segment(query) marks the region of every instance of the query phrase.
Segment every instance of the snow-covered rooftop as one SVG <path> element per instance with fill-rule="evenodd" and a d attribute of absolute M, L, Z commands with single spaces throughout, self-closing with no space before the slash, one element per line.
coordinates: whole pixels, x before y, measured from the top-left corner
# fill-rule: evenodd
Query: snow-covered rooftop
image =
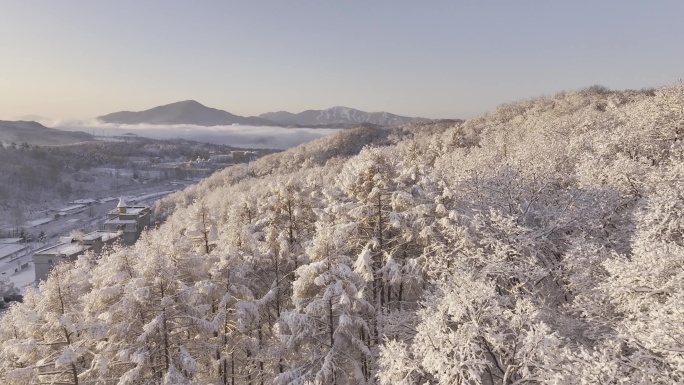
<path fill-rule="evenodd" d="M 43 249 L 35 252 L 35 255 L 62 255 L 69 256 L 80 252 L 88 249 L 91 247 L 84 245 L 82 245 L 76 242 L 70 243 L 63 243 Z"/>
<path fill-rule="evenodd" d="M 135 224 L 138 222 L 135 220 L 123 220 L 118 217 L 116 218 L 115 218 L 105 221 L 105 224 Z"/>
<path fill-rule="evenodd" d="M 71 211 L 83 208 L 85 208 L 85 206 L 83 205 L 72 205 L 74 206 L 70 206 L 62 208 L 56 211 L 63 212 Z"/>
<path fill-rule="evenodd" d="M 87 234 L 82 237 L 83 241 L 92 241 L 97 239 L 100 238 L 104 241 L 120 236 L 120 234 L 116 232 L 112 232 L 103 230 L 98 230 Z"/>
<path fill-rule="evenodd" d="M 96 200 L 92 199 L 79 199 L 74 201 L 70 203 L 76 205 L 80 205 L 84 204 L 86 205 L 88 204 L 92 204 L 96 202 Z"/>
<path fill-rule="evenodd" d="M 21 242 L 22 238 L 0 238 L 0 244 L 18 243 Z"/>
<path fill-rule="evenodd" d="M 48 223 L 54 220 L 54 218 L 50 217 L 46 217 L 48 218 L 42 218 L 27 222 L 26 225 L 27 228 L 30 228 L 38 226 L 43 224 Z"/>
<path fill-rule="evenodd" d="M 174 191 L 168 190 L 170 191 L 164 191 L 153 193 L 138 196 L 134 198 L 129 199 L 129 201 L 133 202 L 137 202 L 166 195 L 167 195 L 173 192 Z"/>
<path fill-rule="evenodd" d="M 7 257 L 17 252 L 24 250 L 28 248 L 26 245 L 18 244 L 0 244 L 0 259 Z"/>
<path fill-rule="evenodd" d="M 150 208 L 147 206 L 129 206 L 127 207 L 126 208 L 126 213 L 123 215 L 128 215 L 137 214 L 144 210 Z M 114 210 L 110 210 L 110 213 L 119 213 L 118 209 L 112 209 Z"/>

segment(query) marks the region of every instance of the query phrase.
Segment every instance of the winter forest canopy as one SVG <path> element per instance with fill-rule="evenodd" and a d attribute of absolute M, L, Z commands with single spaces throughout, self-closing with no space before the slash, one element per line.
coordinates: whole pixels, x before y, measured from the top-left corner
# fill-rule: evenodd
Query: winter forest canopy
<path fill-rule="evenodd" d="M 156 211 L 168 219 L 130 248 L 115 248 L 101 257 L 87 256 L 55 268 L 48 280 L 5 313 L 0 322 L 0 382 L 7 384 L 488 384 L 672 384 L 684 381 L 684 85 L 641 91 L 613 91 L 596 87 L 503 105 L 486 115 L 463 122 L 437 122 L 390 128 L 363 128 L 347 130 L 247 164 L 230 167 L 158 203 Z"/>

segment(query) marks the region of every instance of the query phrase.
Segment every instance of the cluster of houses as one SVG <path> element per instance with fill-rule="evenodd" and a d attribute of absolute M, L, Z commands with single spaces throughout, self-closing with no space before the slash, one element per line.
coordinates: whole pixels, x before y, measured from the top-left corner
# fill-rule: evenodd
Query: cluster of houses
<path fill-rule="evenodd" d="M 144 229 L 150 226 L 151 207 L 147 206 L 141 206 L 129 205 L 121 198 L 116 208 L 108 212 L 108 219 L 104 222 L 102 230 L 98 230 L 78 237 L 63 237 L 60 243 L 39 250 L 34 253 L 35 276 L 37 282 L 46 278 L 54 265 L 63 260 L 73 261 L 86 252 L 91 251 L 97 254 L 101 253 L 104 247 L 118 242 L 124 245 L 131 245 L 135 243 Z"/>
<path fill-rule="evenodd" d="M 252 161 L 258 159 L 258 153 L 254 151 L 231 151 L 226 154 L 211 154 L 210 159 L 211 162 L 225 164 L 232 164 Z"/>

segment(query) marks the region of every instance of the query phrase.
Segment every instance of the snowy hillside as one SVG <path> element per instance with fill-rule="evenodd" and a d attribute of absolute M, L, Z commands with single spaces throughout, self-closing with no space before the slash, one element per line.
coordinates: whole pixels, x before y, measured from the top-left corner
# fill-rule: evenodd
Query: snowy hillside
<path fill-rule="evenodd" d="M 347 130 L 243 165 L 234 166 L 165 199 L 155 208 L 168 219 L 130 248 L 115 249 L 100 258 L 83 256 L 73 265 L 59 265 L 37 291 L 30 291 L 0 319 L 0 382 L 15 384 L 59 383 L 64 384 L 385 384 L 670 384 L 684 382 L 684 188 L 684 84 L 652 90 L 614 91 L 596 87 L 502 105 L 489 114 L 460 123 L 415 123 L 396 127 Z"/>

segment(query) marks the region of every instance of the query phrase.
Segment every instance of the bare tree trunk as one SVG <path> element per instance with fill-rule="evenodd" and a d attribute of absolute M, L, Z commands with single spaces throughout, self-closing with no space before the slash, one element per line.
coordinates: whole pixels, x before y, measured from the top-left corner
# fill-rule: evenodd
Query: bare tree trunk
<path fill-rule="evenodd" d="M 235 365 L 234 352 L 231 352 L 231 385 L 235 385 Z"/>
<path fill-rule="evenodd" d="M 162 323 L 162 328 L 164 348 L 165 370 L 168 373 L 170 363 L 169 356 L 169 348 L 168 333 L 166 316 L 165 312 L 165 308 L 163 306 L 162 310 L 162 314 L 163 318 Z M 164 298 L 164 290 L 163 283 L 160 283 L 160 287 L 161 297 Z"/>
<path fill-rule="evenodd" d="M 329 332 L 330 344 L 330 348 L 333 349 L 334 345 L 334 333 L 333 316 L 333 312 L 332 299 L 329 299 L 329 304 L 328 302 L 329 307 L 328 311 L 329 315 Z"/>
<path fill-rule="evenodd" d="M 78 385 L 79 383 L 77 370 L 75 364 L 72 363 L 71 366 L 74 385 Z"/>

